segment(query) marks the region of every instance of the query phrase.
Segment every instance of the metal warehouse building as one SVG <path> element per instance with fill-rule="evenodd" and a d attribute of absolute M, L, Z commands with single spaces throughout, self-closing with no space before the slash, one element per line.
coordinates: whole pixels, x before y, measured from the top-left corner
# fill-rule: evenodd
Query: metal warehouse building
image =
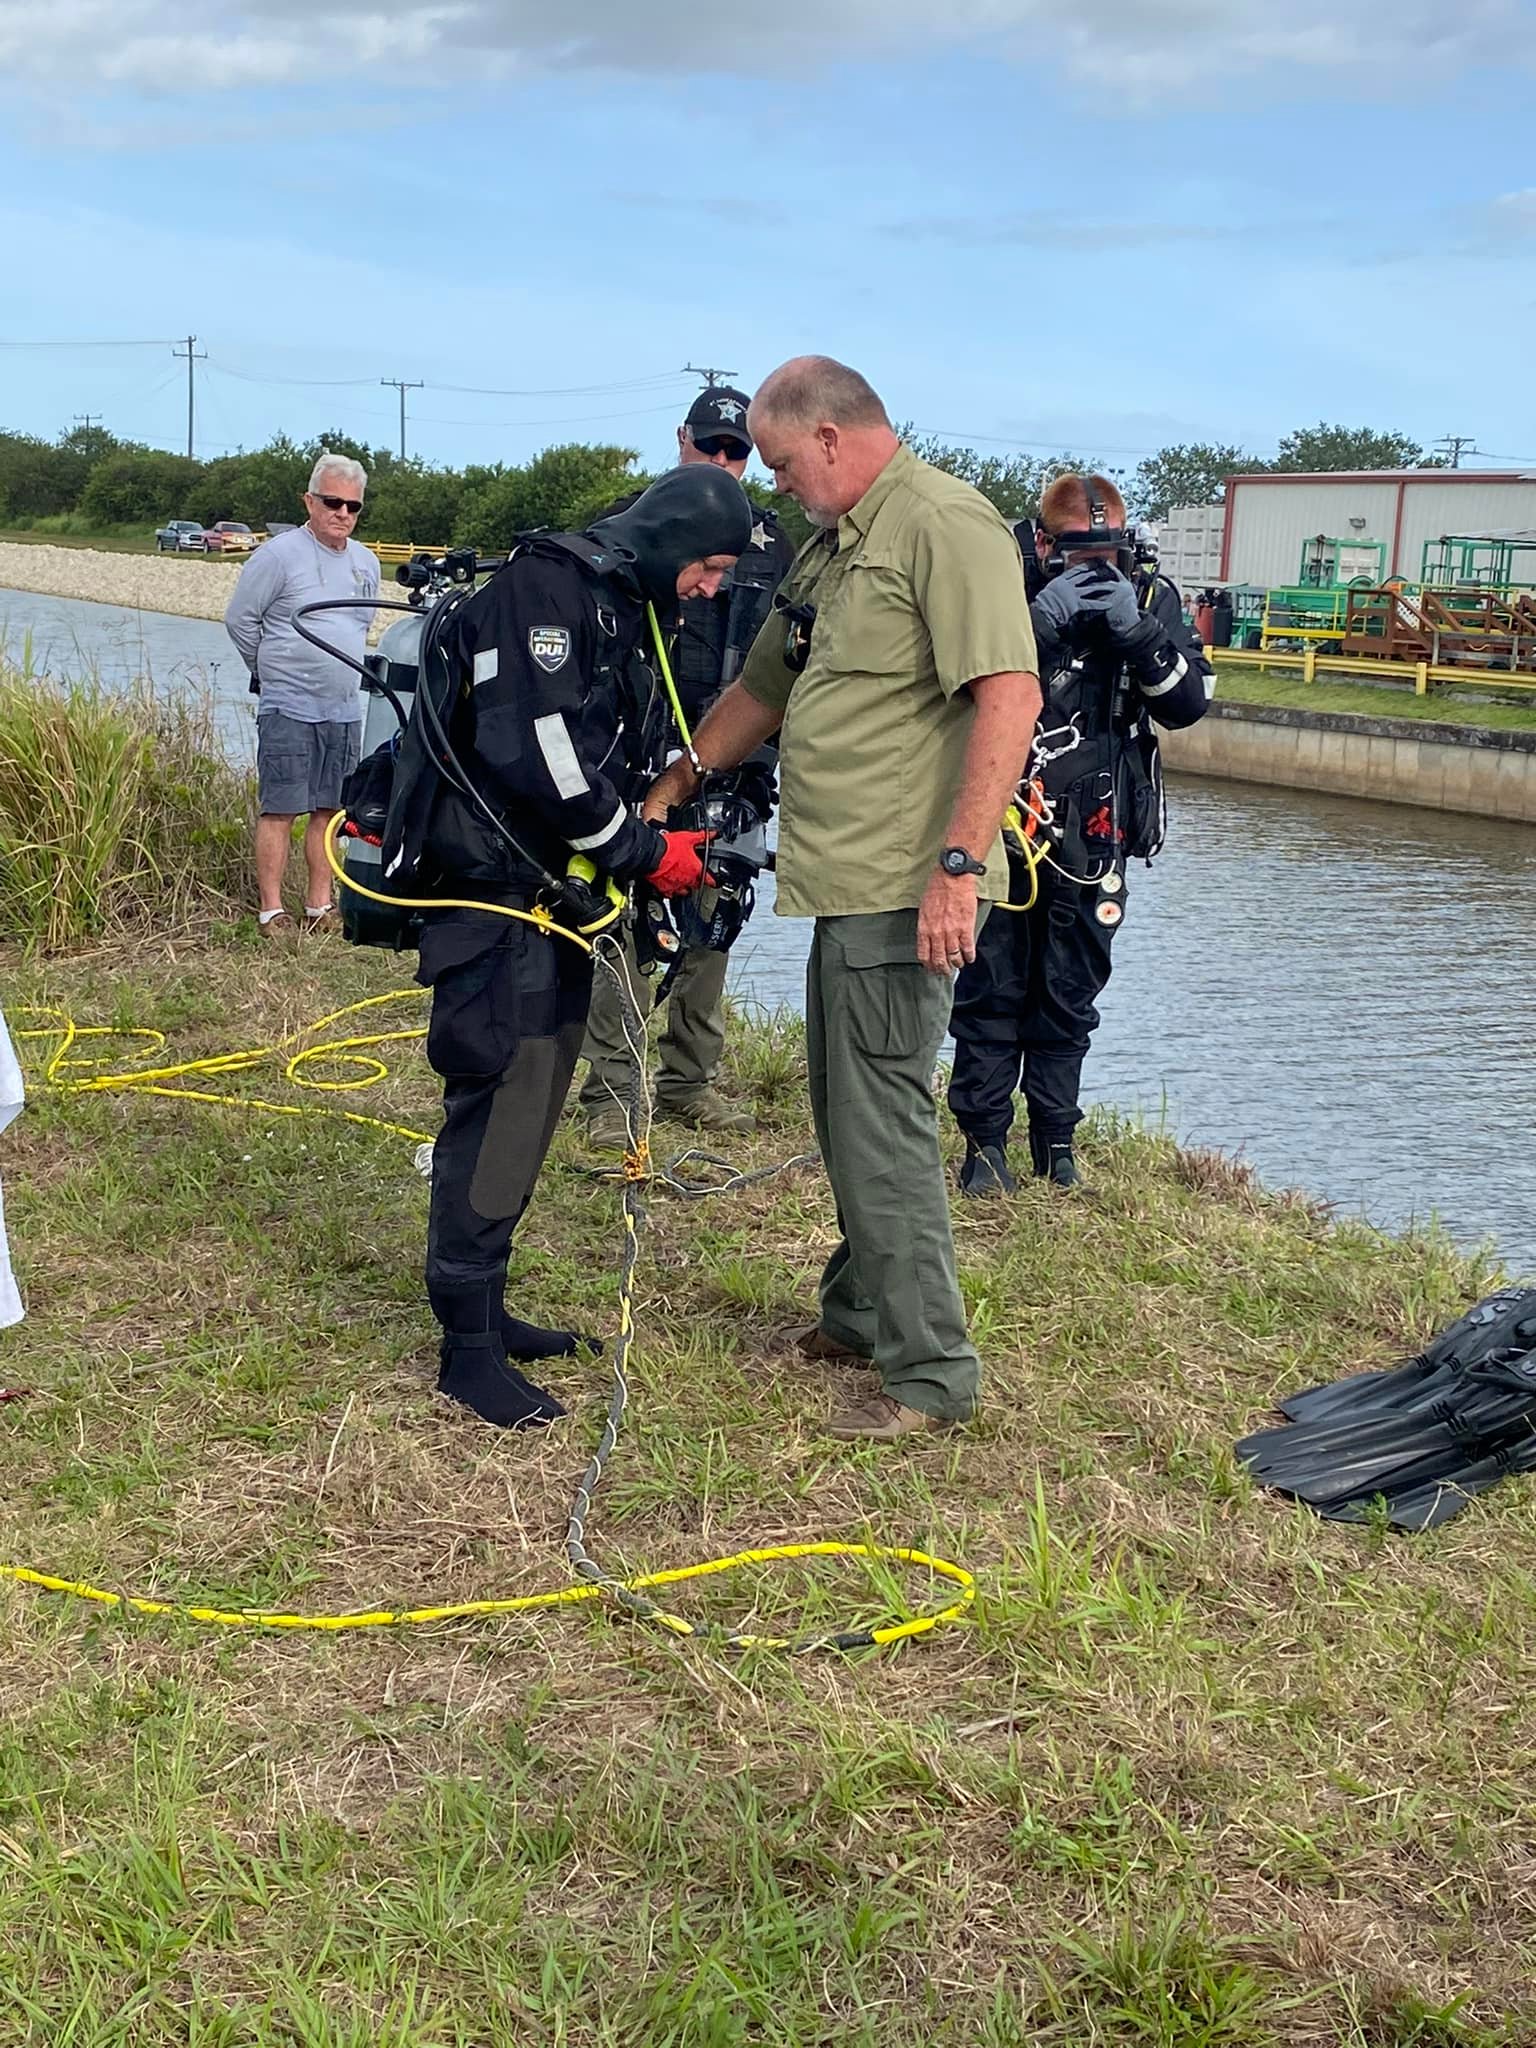
<path fill-rule="evenodd" d="M 1241 475 L 1227 478 L 1220 581 L 1271 588 L 1295 584 L 1304 543 L 1320 535 L 1350 543 L 1384 543 L 1384 574 L 1418 582 L 1425 545 L 1444 535 L 1536 530 L 1536 471 L 1492 471 L 1415 470 Z"/>

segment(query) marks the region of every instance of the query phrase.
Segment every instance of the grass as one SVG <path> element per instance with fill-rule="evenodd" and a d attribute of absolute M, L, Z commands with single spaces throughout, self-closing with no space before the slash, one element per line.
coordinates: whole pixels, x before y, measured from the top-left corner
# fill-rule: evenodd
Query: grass
<path fill-rule="evenodd" d="M 770 1180 L 718 1203 L 658 1201 L 642 1267 L 632 1414 L 588 1533 L 611 1566 L 662 1567 L 758 1543 L 871 1536 L 963 1558 L 981 1580 L 975 1621 L 885 1655 L 729 1661 L 600 1612 L 405 1631 L 252 1638 L 133 1618 L 0 1584 L 0 2041 L 196 2048 L 790 2048 L 1487 2048 L 1536 2040 L 1529 1639 L 1536 1598 L 1536 1501 L 1513 1482 L 1423 1542 L 1321 1524 L 1253 1490 L 1228 1448 L 1281 1390 L 1404 1354 L 1485 1287 L 1490 1273 L 1430 1234 L 1398 1241 L 1258 1187 L 1243 1169 L 1117 1124 L 1088 1134 L 1092 1201 L 1026 1187 L 1015 1202 L 956 1215 L 966 1289 L 988 1362 L 988 1411 L 971 1434 L 884 1451 L 837 1448 L 817 1425 L 857 1381 L 793 1361 L 772 1333 L 806 1305 L 835 1224 L 819 1174 Z M 28 1321 L 0 1339 L 0 1379 L 35 1391 L 1 1409 L 0 1556 L 159 1595 L 328 1608 L 518 1592 L 560 1582 L 563 1515 L 607 1396 L 601 1361 L 551 1372 L 573 1416 L 544 1437 L 502 1436 L 439 1404 L 418 1276 L 427 1192 L 405 1143 L 342 1123 L 39 1087 L 0 1150 Z M 275 1041 L 314 1015 L 408 982 L 408 964 L 319 941 L 276 955 L 246 925 L 9 968 L 5 1007 L 14 1031 L 37 1003 L 122 1030 L 165 1029 L 181 1058 Z M 564 1129 L 520 1240 L 515 1299 L 531 1313 L 611 1332 L 617 1243 L 613 1196 L 587 1182 Z M 873 1619 L 936 1589 L 833 1565 L 679 1588 L 687 1612 L 783 1629 Z M 764 1018 L 732 1034 L 729 1083 L 762 1113 L 746 1164 L 802 1150 L 803 1048 L 795 1024 Z M 297 1093 L 273 1070 L 216 1084 L 278 1102 L 355 1107 L 430 1130 L 435 1093 L 415 1042 L 385 1049 L 391 1076 L 359 1097 Z"/>
<path fill-rule="evenodd" d="M 1536 730 L 1536 704 L 1528 693 L 1520 700 L 1462 693 L 1462 689 L 1438 689 L 1420 697 L 1408 686 L 1386 681 L 1352 683 L 1331 678 L 1307 684 L 1297 675 L 1223 663 L 1217 653 L 1218 696 L 1230 702 L 1507 729 Z M 1491 688 L 1485 677 L 1469 677 L 1468 689 L 1479 693 Z"/>
<path fill-rule="evenodd" d="M 28 527 L 0 528 L 0 544 L 39 545 L 84 548 L 102 551 L 147 554 L 157 553 L 153 527 L 146 528 L 139 525 L 94 527 L 75 514 L 63 514 L 37 520 Z M 185 559 L 207 559 L 189 554 Z M 183 557 L 168 555 L 167 559 Z"/>
<path fill-rule="evenodd" d="M 157 691 L 147 682 L 129 691 L 109 690 L 98 682 L 56 680 L 32 669 L 29 641 L 17 666 L 0 661 L 0 939 L 51 948 L 132 926 L 175 927 L 195 911 L 226 906 L 245 880 L 253 798 L 247 779 L 228 766 L 215 750 L 210 699 Z"/>

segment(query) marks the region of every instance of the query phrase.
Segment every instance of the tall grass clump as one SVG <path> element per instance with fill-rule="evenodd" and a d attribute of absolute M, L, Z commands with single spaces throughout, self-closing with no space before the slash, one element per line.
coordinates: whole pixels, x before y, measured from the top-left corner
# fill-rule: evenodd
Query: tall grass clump
<path fill-rule="evenodd" d="M 112 932 L 181 926 L 194 916 L 231 910 L 244 878 L 252 809 L 250 781 L 219 754 L 209 699 L 158 692 L 147 681 L 127 690 L 109 690 L 97 680 L 64 680 L 38 675 L 25 660 L 20 668 L 0 664 L 0 940 L 18 941 L 29 950 L 57 948 Z"/>

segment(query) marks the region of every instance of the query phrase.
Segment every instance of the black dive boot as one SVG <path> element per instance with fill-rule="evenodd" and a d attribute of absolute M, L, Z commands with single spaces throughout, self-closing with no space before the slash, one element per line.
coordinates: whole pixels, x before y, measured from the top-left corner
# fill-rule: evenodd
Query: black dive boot
<path fill-rule="evenodd" d="M 455 1289 L 428 1283 L 429 1301 L 444 1332 L 440 1349 L 439 1391 L 471 1409 L 481 1418 L 499 1427 L 543 1426 L 567 1412 L 552 1394 L 529 1381 L 509 1362 L 501 1331 L 500 1287 L 485 1283 Z"/>
<path fill-rule="evenodd" d="M 580 1332 L 546 1328 L 526 1322 L 503 1311 L 500 1324 L 502 1340 L 508 1359 L 518 1364 L 547 1359 L 574 1357 L 584 1351 L 600 1356 L 603 1349 L 602 1339 Z"/>
<path fill-rule="evenodd" d="M 965 1157 L 958 1176 L 961 1195 L 972 1198 L 1011 1194 L 1017 1191 L 1017 1182 L 1008 1165 L 1004 1146 L 997 1144 L 980 1144 L 967 1134 Z"/>
<path fill-rule="evenodd" d="M 1075 1162 L 1071 1138 L 1051 1140 L 1031 1126 L 1029 1132 L 1029 1143 L 1034 1177 L 1045 1179 L 1055 1186 L 1066 1189 L 1081 1188 L 1083 1183 Z"/>

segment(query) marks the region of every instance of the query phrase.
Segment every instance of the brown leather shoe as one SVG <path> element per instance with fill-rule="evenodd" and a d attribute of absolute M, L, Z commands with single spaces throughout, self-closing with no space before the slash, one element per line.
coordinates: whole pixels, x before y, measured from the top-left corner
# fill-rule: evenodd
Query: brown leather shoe
<path fill-rule="evenodd" d="M 871 1362 L 869 1357 L 836 1339 L 814 1322 L 786 1329 L 777 1340 L 783 1348 L 794 1348 L 812 1360 L 849 1362 L 866 1366 Z"/>
<path fill-rule="evenodd" d="M 624 1108 L 616 1102 L 600 1105 L 591 1111 L 587 1119 L 586 1142 L 589 1150 L 626 1153 L 629 1148 L 629 1118 Z"/>
<path fill-rule="evenodd" d="M 714 1089 L 708 1089 L 687 1103 L 671 1103 L 658 1092 L 657 1113 L 663 1120 L 693 1128 L 707 1134 L 742 1135 L 753 1133 L 757 1129 L 756 1119 L 750 1112 L 731 1103 Z"/>
<path fill-rule="evenodd" d="M 955 1422 L 906 1407 L 889 1394 L 881 1392 L 832 1418 L 827 1427 L 831 1437 L 848 1442 L 892 1442 L 909 1435 L 944 1433 L 958 1426 Z"/>
<path fill-rule="evenodd" d="M 341 917 L 338 909 L 333 905 L 313 914 L 306 909 L 303 922 L 303 930 L 307 935 L 323 935 L 341 931 Z"/>

